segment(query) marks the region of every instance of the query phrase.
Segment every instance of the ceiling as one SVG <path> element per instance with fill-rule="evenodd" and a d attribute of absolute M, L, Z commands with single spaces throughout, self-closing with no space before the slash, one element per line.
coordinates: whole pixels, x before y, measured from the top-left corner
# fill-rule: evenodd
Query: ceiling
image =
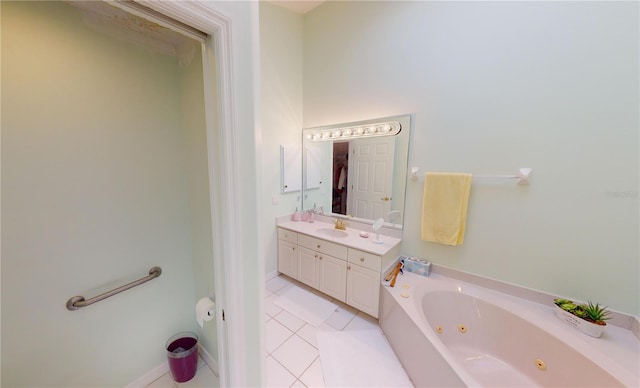
<path fill-rule="evenodd" d="M 180 64 L 189 64 L 195 51 L 199 46 L 199 42 L 173 30 L 141 16 L 135 15 L 108 2 L 98 1 L 75 1 L 65 0 L 65 3 L 80 9 L 82 13 L 82 22 L 92 30 L 118 40 L 128 42 L 151 52 L 174 57 L 178 59 Z"/>
<path fill-rule="evenodd" d="M 310 11 L 318 6 L 324 2 L 324 0 L 265 0 L 278 6 L 285 8 L 299 14 L 304 14 Z"/>

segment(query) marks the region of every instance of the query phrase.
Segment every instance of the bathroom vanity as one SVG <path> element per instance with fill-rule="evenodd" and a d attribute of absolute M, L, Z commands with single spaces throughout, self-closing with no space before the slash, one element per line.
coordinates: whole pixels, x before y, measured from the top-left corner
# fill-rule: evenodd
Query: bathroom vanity
<path fill-rule="evenodd" d="M 397 257 L 401 240 L 399 236 L 381 234 L 382 243 L 374 243 L 375 234 L 371 232 L 371 225 L 350 222 L 346 230 L 335 229 L 330 217 L 318 216 L 319 222 L 295 222 L 286 217 L 277 219 L 278 247 L 278 271 L 378 319 L 379 289 L 383 275 L 381 271 L 385 268 Z M 370 236 L 366 238 L 360 236 L 360 231 L 368 231 Z"/>

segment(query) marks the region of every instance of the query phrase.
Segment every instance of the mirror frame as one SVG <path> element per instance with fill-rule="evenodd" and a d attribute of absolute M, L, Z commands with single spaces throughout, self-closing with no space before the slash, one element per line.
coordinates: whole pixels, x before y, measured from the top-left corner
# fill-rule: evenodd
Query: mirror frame
<path fill-rule="evenodd" d="M 385 214 L 385 226 L 401 230 L 403 229 L 405 214 L 405 207 L 410 136 L 413 119 L 412 115 L 407 114 L 353 122 L 343 123 L 314 127 L 304 128 L 302 132 L 302 186 L 301 209 L 310 211 L 314 206 L 314 201 L 311 197 L 315 194 L 319 197 L 321 193 L 331 196 L 333 187 L 325 184 L 320 187 L 308 188 L 307 181 L 308 157 L 310 156 L 307 148 L 311 144 L 320 144 L 324 143 L 333 145 L 337 141 L 344 141 L 355 140 L 356 138 L 329 139 L 311 142 L 311 133 L 349 127 L 367 126 L 378 123 L 396 121 L 401 124 L 400 132 L 394 135 L 395 140 L 392 192 L 392 210 L 400 210 L 400 218 L 389 222 Z M 336 218 L 351 218 L 347 215 L 333 213 L 331 208 L 324 209 L 324 214 Z M 373 225 L 374 220 L 354 217 L 352 220 Z"/>

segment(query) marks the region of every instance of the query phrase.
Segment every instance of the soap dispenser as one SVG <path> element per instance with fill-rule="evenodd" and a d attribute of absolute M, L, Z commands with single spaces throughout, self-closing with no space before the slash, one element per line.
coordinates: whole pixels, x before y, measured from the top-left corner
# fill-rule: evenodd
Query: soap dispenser
<path fill-rule="evenodd" d="M 300 221 L 300 214 L 297 207 L 296 207 L 295 211 L 292 215 L 292 219 L 295 223 L 296 222 Z"/>

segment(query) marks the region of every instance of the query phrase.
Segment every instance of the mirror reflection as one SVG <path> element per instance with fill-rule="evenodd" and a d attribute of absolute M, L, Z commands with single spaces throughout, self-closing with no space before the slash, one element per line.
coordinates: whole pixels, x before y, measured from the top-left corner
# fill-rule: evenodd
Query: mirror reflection
<path fill-rule="evenodd" d="M 355 219 L 371 223 L 381 217 L 390 226 L 402 229 L 404 213 L 409 138 L 411 122 L 409 115 L 405 115 L 303 129 L 303 201 L 302 206 L 303 210 L 315 209 L 337 217 L 350 215 Z"/>

